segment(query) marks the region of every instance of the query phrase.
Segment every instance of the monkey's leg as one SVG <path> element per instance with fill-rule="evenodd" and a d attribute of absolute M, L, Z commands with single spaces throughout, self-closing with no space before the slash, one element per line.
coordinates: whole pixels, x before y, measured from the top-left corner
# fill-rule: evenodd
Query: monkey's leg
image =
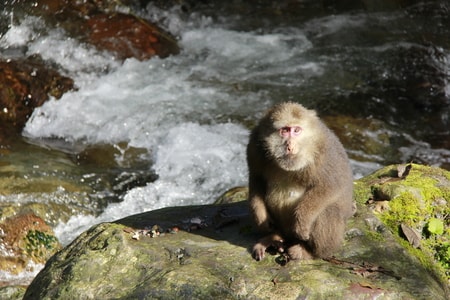
<path fill-rule="evenodd" d="M 310 239 L 308 243 L 314 257 L 325 258 L 331 256 L 341 245 L 344 237 L 346 222 L 340 209 L 333 205 L 324 210 L 317 218 L 313 226 Z"/>
<path fill-rule="evenodd" d="M 282 237 L 278 234 L 277 233 L 273 233 L 271 234 L 266 236 L 262 238 L 254 245 L 252 253 L 253 258 L 258 261 L 262 260 L 265 256 L 266 249 L 270 247 L 275 247 L 278 252 L 284 252 L 283 241 Z"/>

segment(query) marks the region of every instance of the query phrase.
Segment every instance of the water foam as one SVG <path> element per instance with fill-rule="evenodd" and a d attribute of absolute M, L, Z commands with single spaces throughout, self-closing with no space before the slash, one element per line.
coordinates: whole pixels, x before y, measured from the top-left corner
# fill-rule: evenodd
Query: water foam
<path fill-rule="evenodd" d="M 9 286 L 20 285 L 26 285 L 31 283 L 31 282 L 34 278 L 44 266 L 43 264 L 38 264 L 34 263 L 30 260 L 21 273 L 15 274 L 8 272 L 4 271 L 0 271 L 0 278 L 1 282 L 7 282 Z"/>
<path fill-rule="evenodd" d="M 161 139 L 156 149 L 154 169 L 159 176 L 158 180 L 143 187 L 134 188 L 125 195 L 122 202 L 109 205 L 99 217 L 75 215 L 65 224 L 61 224 L 56 227 L 55 232 L 63 244 L 68 243 L 80 233 L 93 224 L 110 221 L 136 213 L 171 206 L 176 206 L 192 204 L 204 204 L 213 202 L 219 194 L 232 187 L 245 184 L 247 176 L 247 172 L 244 153 L 246 142 L 248 138 L 248 131 L 241 126 L 232 123 L 211 125 L 202 125 L 190 122 L 180 124 L 170 129 Z"/>

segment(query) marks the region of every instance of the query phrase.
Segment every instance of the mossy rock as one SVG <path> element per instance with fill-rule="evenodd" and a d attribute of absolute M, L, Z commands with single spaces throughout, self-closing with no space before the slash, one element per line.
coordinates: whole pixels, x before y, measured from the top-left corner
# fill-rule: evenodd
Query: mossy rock
<path fill-rule="evenodd" d="M 18 274 L 25 271 L 29 271 L 30 266 L 37 264 L 44 264 L 61 246 L 50 226 L 47 225 L 44 220 L 32 214 L 24 214 L 3 220 L 0 224 L 0 271 L 7 272 L 13 274 Z"/>
<path fill-rule="evenodd" d="M 368 202 L 380 218 L 399 239 L 410 252 L 415 254 L 428 268 L 437 270 L 446 280 L 450 280 L 450 221 L 448 217 L 450 213 L 450 172 L 443 169 L 414 164 L 398 165 L 385 167 L 366 177 L 356 182 L 355 187 L 355 193 L 361 204 Z M 405 230 L 411 230 L 416 233 L 413 237 L 418 240 L 407 242 Z M 438 232 L 429 229 L 430 222 L 443 228 Z M 384 206 L 383 209 L 377 209 L 380 203 Z"/>
<path fill-rule="evenodd" d="M 223 204 L 166 208 L 131 216 L 112 223 L 102 223 L 83 233 L 69 245 L 50 259 L 28 288 L 23 299 L 67 299 L 75 295 L 80 298 L 87 299 L 289 299 L 307 298 L 312 299 L 369 299 L 448 299 L 450 295 L 447 283 L 435 268 L 431 268 L 409 252 L 387 226 L 378 219 L 365 203 L 372 195 L 371 187 L 380 177 L 376 174 L 355 183 L 358 211 L 349 222 L 344 245 L 333 258 L 322 260 L 292 261 L 287 263 L 281 254 L 268 255 L 265 260 L 258 262 L 251 258 L 250 250 L 258 237 L 249 220 L 248 206 L 245 201 Z M 246 189 L 235 189 L 239 199 Z M 414 174 L 416 167 L 413 167 L 409 176 Z M 228 192 L 225 198 L 234 199 Z"/>

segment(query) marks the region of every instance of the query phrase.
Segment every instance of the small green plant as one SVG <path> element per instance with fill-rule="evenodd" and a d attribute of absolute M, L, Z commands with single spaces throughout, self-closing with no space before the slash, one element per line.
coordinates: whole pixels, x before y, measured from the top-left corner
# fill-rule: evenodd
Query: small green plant
<path fill-rule="evenodd" d="M 450 243 L 445 243 L 437 247 L 437 255 L 439 260 L 443 262 L 445 262 L 445 267 L 448 269 L 450 269 Z"/>
<path fill-rule="evenodd" d="M 28 254 L 29 255 L 38 259 L 46 259 L 48 254 L 58 247 L 59 247 L 58 239 L 54 236 L 41 231 L 35 230 L 29 230 L 25 238 L 25 249 Z"/>
<path fill-rule="evenodd" d="M 450 278 L 450 249 L 449 232 L 445 225 L 443 220 L 435 218 L 430 218 L 426 226 L 426 229 L 428 237 L 425 241 L 434 252 L 434 257 L 441 265 L 444 268 L 447 278 Z"/>
<path fill-rule="evenodd" d="M 442 220 L 435 218 L 430 218 L 428 223 L 427 225 L 427 229 L 431 234 L 442 235 L 444 232 L 444 223 Z"/>
<path fill-rule="evenodd" d="M 443 243 L 437 243 L 437 244 L 434 249 L 435 249 L 435 256 L 437 261 L 444 267 L 445 271 L 447 277 L 450 278 L 450 244 L 449 242 L 445 242 Z"/>

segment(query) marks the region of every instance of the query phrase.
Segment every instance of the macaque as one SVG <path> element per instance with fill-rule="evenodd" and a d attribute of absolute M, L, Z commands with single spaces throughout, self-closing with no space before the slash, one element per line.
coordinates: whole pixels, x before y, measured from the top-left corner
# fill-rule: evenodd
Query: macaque
<path fill-rule="evenodd" d="M 252 257 L 259 261 L 264 258 L 267 247 L 274 247 L 281 252 L 287 252 L 288 258 L 293 260 L 300 259 L 326 258 L 339 248 L 343 240 L 347 219 L 354 214 L 353 197 L 353 178 L 347 155 L 342 145 L 334 133 L 319 119 L 314 110 L 310 110 L 297 103 L 289 102 L 279 104 L 268 111 L 251 133 L 247 151 L 247 159 L 249 171 L 249 201 L 251 213 L 258 229 L 268 235 L 258 241 L 253 248 Z"/>

